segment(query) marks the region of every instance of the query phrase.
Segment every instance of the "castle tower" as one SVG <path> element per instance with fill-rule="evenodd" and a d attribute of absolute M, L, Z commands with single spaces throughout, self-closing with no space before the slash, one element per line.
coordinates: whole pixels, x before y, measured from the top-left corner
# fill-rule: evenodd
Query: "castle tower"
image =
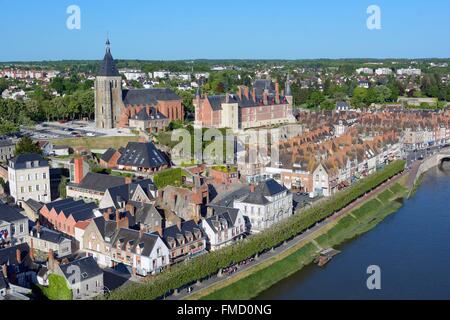
<path fill-rule="evenodd" d="M 285 86 L 285 95 L 286 99 L 291 107 L 293 106 L 293 99 L 292 92 L 290 84 L 290 77 L 288 74 Z"/>
<path fill-rule="evenodd" d="M 95 117 L 96 127 L 100 129 L 111 129 L 116 127 L 120 117 L 122 105 L 122 87 L 121 89 L 122 80 L 110 51 L 110 43 L 108 38 L 106 44 L 106 52 L 98 75 L 95 81 Z"/>

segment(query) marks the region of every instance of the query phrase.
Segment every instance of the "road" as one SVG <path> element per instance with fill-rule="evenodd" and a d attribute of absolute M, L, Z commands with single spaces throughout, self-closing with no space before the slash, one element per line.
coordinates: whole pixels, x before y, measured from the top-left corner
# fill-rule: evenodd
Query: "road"
<path fill-rule="evenodd" d="M 407 163 L 407 167 L 410 167 L 415 161 L 422 160 L 437 153 L 443 148 L 448 147 L 446 146 L 435 146 L 425 149 L 416 150 L 410 151 L 406 151 L 407 155 L 406 157 Z"/>
<path fill-rule="evenodd" d="M 406 172 L 396 176 L 382 184 L 375 189 L 363 196 L 353 202 L 345 208 L 307 230 L 293 239 L 278 247 L 259 256 L 258 259 L 251 262 L 239 268 L 237 272 L 229 276 L 218 277 L 217 275 L 213 276 L 206 280 L 192 287 L 194 290 L 189 293 L 188 290 L 188 286 L 179 290 L 176 295 L 171 295 L 165 298 L 167 300 L 179 300 L 187 298 L 196 292 L 200 290 L 206 289 L 222 281 L 224 281 L 233 277 L 280 254 L 284 253 L 299 244 L 313 234 L 324 229 L 331 223 L 340 217 L 348 213 L 365 202 L 374 195 L 383 190 L 395 184 L 401 178 L 410 172 Z"/>

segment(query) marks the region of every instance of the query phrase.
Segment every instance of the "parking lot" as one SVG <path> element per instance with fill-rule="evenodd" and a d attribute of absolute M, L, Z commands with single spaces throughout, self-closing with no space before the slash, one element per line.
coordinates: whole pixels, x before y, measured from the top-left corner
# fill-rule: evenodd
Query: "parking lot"
<path fill-rule="evenodd" d="M 36 125 L 34 129 L 21 128 L 21 133 L 28 136 L 34 140 L 53 139 L 75 138 L 80 137 L 92 137 L 115 136 L 128 136 L 131 134 L 126 130 L 115 129 L 107 130 L 97 129 L 94 122 L 82 121 L 69 121 L 67 122 L 46 122 Z"/>

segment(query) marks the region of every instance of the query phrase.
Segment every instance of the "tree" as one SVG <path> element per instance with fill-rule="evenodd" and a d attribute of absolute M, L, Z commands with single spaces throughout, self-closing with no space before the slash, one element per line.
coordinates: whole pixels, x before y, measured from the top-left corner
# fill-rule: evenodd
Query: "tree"
<path fill-rule="evenodd" d="M 330 100 L 326 100 L 324 101 L 320 104 L 320 108 L 323 110 L 331 110 L 335 109 L 335 104 Z"/>
<path fill-rule="evenodd" d="M 184 107 L 187 112 L 194 113 L 195 111 L 193 104 L 194 95 L 189 91 L 179 90 L 177 88 L 176 93 L 176 94 L 182 98 L 182 103 Z"/>
<path fill-rule="evenodd" d="M 65 199 L 67 198 L 67 193 L 66 189 L 68 180 L 67 177 L 63 176 L 59 185 L 58 188 L 60 198 Z"/>
<path fill-rule="evenodd" d="M 366 104 L 367 99 L 368 91 L 366 88 L 356 87 L 353 92 L 353 96 L 351 101 L 353 106 L 357 108 L 363 108 Z"/>
<path fill-rule="evenodd" d="M 1 78 L 0 79 L 0 94 L 5 90 L 8 88 L 8 84 L 6 80 L 7 79 Z"/>
<path fill-rule="evenodd" d="M 12 133 L 18 132 L 19 131 L 19 127 L 12 122 L 7 120 L 5 120 L 0 122 L 0 135 L 6 135 Z"/>
<path fill-rule="evenodd" d="M 16 146 L 15 153 L 16 157 L 17 156 L 21 154 L 33 153 L 42 155 L 42 151 L 37 144 L 33 142 L 31 138 L 27 137 L 22 137 L 24 138 L 20 139 Z"/>
<path fill-rule="evenodd" d="M 322 102 L 326 99 L 324 94 L 322 92 L 318 91 L 313 91 L 310 96 L 307 103 L 310 108 L 315 108 L 319 107 Z"/>

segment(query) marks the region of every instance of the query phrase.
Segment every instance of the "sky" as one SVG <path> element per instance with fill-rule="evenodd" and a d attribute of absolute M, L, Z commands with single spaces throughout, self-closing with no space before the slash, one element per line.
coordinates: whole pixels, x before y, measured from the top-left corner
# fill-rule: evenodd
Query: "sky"
<path fill-rule="evenodd" d="M 450 1 L 446 0 L 230 0 L 223 1 L 209 0 L 36 0 L 0 0 L 0 61 L 29 61 L 79 59 L 102 59 L 104 52 L 105 39 L 109 34 L 113 56 L 118 59 L 164 60 L 190 59 L 299 59 L 336 58 L 450 58 Z M 371 5 L 377 5 L 381 11 L 381 29 L 371 30 L 366 26 L 369 15 L 366 9 Z M 80 29 L 68 29 L 66 23 L 70 15 L 66 11 L 71 4 L 80 7 Z"/>

